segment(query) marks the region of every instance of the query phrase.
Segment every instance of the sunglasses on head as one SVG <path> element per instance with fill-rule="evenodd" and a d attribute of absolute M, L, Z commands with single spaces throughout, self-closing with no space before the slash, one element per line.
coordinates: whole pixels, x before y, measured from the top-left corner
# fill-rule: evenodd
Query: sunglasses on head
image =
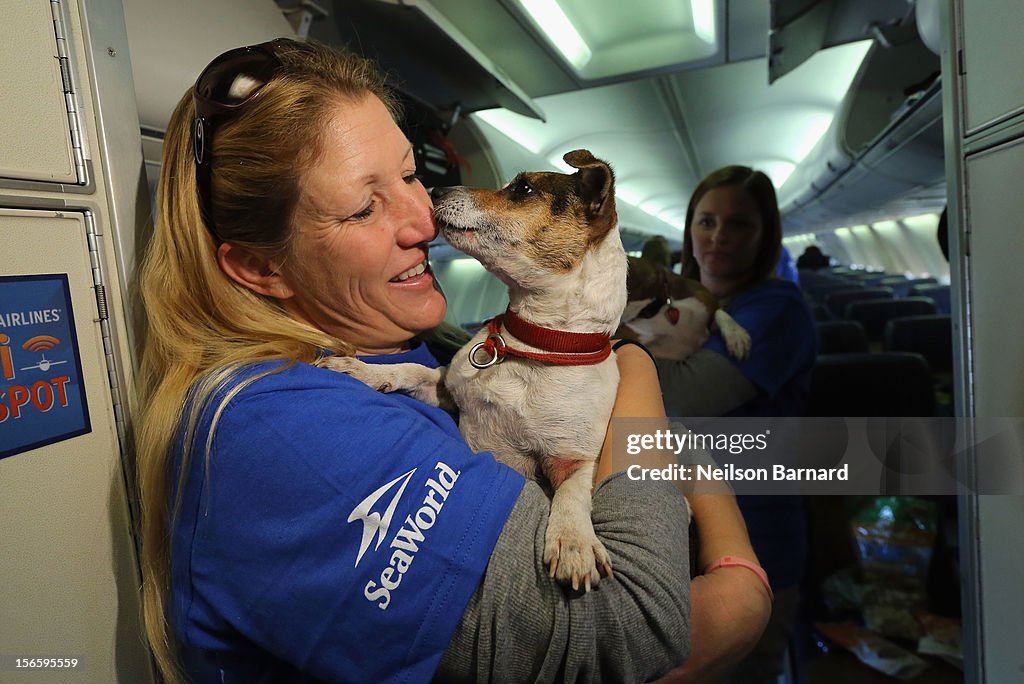
<path fill-rule="evenodd" d="M 196 167 L 197 192 L 203 219 L 210 233 L 218 243 L 222 242 L 216 231 L 212 218 L 211 187 L 212 139 L 218 126 L 238 114 L 260 95 L 264 87 L 282 67 L 278 54 L 294 43 L 286 39 L 278 39 L 264 43 L 230 50 L 216 57 L 200 74 L 192 91 L 195 113 L 193 128 L 193 144 Z"/>

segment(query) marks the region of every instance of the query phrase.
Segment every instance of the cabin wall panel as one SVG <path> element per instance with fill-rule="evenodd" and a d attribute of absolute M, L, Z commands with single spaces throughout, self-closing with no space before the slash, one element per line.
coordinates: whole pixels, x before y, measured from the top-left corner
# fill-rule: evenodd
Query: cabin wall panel
<path fill-rule="evenodd" d="M 1024 24 L 1024 4 L 1018 0 L 987 0 L 983 2 L 960 2 L 963 40 L 963 68 L 966 73 L 963 83 L 964 104 L 963 108 L 964 126 L 967 135 L 971 135 L 989 126 L 1024 112 L 1024 103 L 1021 96 L 1024 91 L 1024 52 L 1021 48 L 1020 31 Z M 1012 32 L 1012 39 L 1001 39 Z M 991 77 L 995 69 L 999 77 Z"/>
<path fill-rule="evenodd" d="M 943 93 L 953 286 L 955 373 L 958 413 L 968 416 L 1024 416 L 1024 394 L 1020 380 L 1024 371 L 1024 309 L 1015 305 L 1024 239 L 1020 226 L 1024 205 L 1019 179 L 1024 160 L 1024 56 L 1020 46 L 1020 28 L 1024 23 L 1024 5 L 1017 0 L 954 0 L 943 17 Z M 964 495 L 959 498 L 961 565 L 963 591 L 965 680 L 996 683 L 1019 681 L 1024 670 L 1024 654 L 1019 646 L 1024 626 L 1024 598 L 1019 589 L 1024 546 L 1019 532 L 1024 521 L 1024 496 Z M 959 467 L 973 486 L 972 474 L 984 467 L 986 454 L 978 448 L 961 456 Z M 998 454 L 1003 458 L 1021 458 L 1020 452 Z"/>
<path fill-rule="evenodd" d="M 73 120 L 87 184 L 17 180 L 0 182 L 1 285 L 0 394 L 0 453 L 0 516 L 4 526 L 0 571 L 0 656 L 79 657 L 80 668 L 61 672 L 30 670 L 0 672 L 2 682 L 151 682 L 154 675 L 142 631 L 140 586 L 131 505 L 133 458 L 129 433 L 134 376 L 130 279 L 135 271 L 134 236 L 149 213 L 137 190 L 144 187 L 141 150 L 121 0 L 56 0 L 52 2 L 1 1 L 5 41 L 26 41 L 25 50 L 37 50 L 56 64 L 55 17 L 62 33 L 60 54 L 65 57 L 73 93 L 64 99 L 78 115 L 71 120 L 66 107 L 54 120 L 28 122 L 40 128 L 18 128 L 18 144 L 45 160 L 50 144 L 63 141 Z M 24 78 L 20 59 L 0 59 L 0 88 L 5 96 L 5 111 L 53 110 L 52 75 L 40 79 Z M 47 345 L 78 352 L 76 375 L 88 422 L 77 417 L 66 430 L 56 419 L 63 402 L 59 391 L 46 392 L 46 387 L 59 388 L 66 365 L 50 365 L 40 355 Z M 35 285 L 45 281 L 68 295 L 75 336 L 37 313 L 55 308 L 47 303 L 51 291 Z M 24 386 L 32 387 L 36 400 L 20 407 L 40 413 L 31 424 L 11 414 L 12 401 L 24 399 Z M 5 142 L 0 159 L 10 160 Z M 14 284 L 32 282 L 27 291 Z"/>
<path fill-rule="evenodd" d="M 67 276 L 70 310 L 48 298 L 46 306 L 60 312 L 55 329 L 71 320 L 75 338 L 60 334 L 55 343 L 34 335 L 40 327 L 18 323 L 33 311 L 16 306 L 14 301 L 0 302 L 4 341 L 9 360 L 0 384 L 4 397 L 0 413 L 0 452 L 23 443 L 27 433 L 20 426 L 30 420 L 50 437 L 80 409 L 88 417 L 86 433 L 0 458 L 0 520 L 4 520 L 4 552 L 0 556 L 0 604 L 5 608 L 0 633 L 3 655 L 65 657 L 81 658 L 81 667 L 65 672 L 68 681 L 119 681 L 114 653 L 135 657 L 135 677 L 147 668 L 137 621 L 131 617 L 138 607 L 137 582 L 131 544 L 126 534 L 129 524 L 118 455 L 118 438 L 88 250 L 86 221 L 83 213 L 0 209 L 0 238 L 6 248 L 2 276 L 31 276 L 57 274 Z M 33 400 L 13 410 L 22 387 L 32 387 Z M 0 674 L 3 681 L 27 681 L 38 672 Z"/>
<path fill-rule="evenodd" d="M 52 12 L 49 2 L 23 2 L 16 0 L 0 0 L 0 9 L 7 27 L 17 26 L 19 30 L 5 30 L 0 46 L 0 62 L 3 66 L 3 77 L 0 81 L 0 98 L 3 102 L 0 114 L 0 182 L 5 178 L 60 183 L 75 183 L 79 181 L 74 163 L 68 109 L 66 105 Z"/>
<path fill-rule="evenodd" d="M 973 264 L 971 289 L 976 410 L 977 415 L 994 416 L 1011 415 L 1024 417 L 1024 382 L 1008 382 L 1006 378 L 1024 378 L 1024 354 L 1020 353 L 1020 340 L 1024 339 L 1024 319 L 1018 306 L 1008 311 L 1007 295 L 1019 291 L 1021 262 L 1024 257 L 1024 230 L 1018 229 L 1024 213 L 1024 195 L 1020 191 L 1020 173 L 1024 166 L 1024 138 L 966 158 L 966 206 L 971 226 L 971 260 Z"/>

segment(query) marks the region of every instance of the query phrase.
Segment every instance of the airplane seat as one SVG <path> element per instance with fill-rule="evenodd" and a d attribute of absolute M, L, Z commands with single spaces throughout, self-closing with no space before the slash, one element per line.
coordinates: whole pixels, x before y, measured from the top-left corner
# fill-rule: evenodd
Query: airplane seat
<path fill-rule="evenodd" d="M 855 321 L 834 320 L 836 321 L 817 322 L 818 348 L 818 354 L 837 354 L 863 352 L 869 351 L 867 338 L 863 326 Z"/>
<path fill-rule="evenodd" d="M 800 284 L 804 289 L 814 289 L 820 286 L 845 285 L 850 286 L 860 284 L 855 280 L 845 275 L 832 273 L 825 270 L 816 270 L 803 268 L 797 270 Z"/>
<path fill-rule="evenodd" d="M 819 355 L 813 368 L 806 415 L 813 417 L 926 417 L 935 415 L 935 400 L 930 367 L 921 354 L 903 352 L 856 353 Z"/>
<path fill-rule="evenodd" d="M 925 357 L 933 371 L 951 371 L 953 364 L 951 315 L 946 314 L 934 314 L 903 317 L 890 320 L 886 325 L 883 343 L 883 349 L 887 351 L 898 351 L 918 353 Z"/>
<path fill-rule="evenodd" d="M 798 268 L 798 273 L 801 283 L 807 282 L 812 284 L 823 283 L 836 283 L 851 282 L 851 278 L 844 274 L 832 272 L 822 269 L 816 269 Z"/>
<path fill-rule="evenodd" d="M 887 323 L 882 348 L 888 351 L 911 352 L 921 354 L 928 362 L 932 372 L 932 379 L 936 402 L 937 415 L 953 416 L 955 408 L 955 398 L 953 380 L 953 362 L 952 325 L 951 316 L 947 314 L 938 314 L 906 317 L 893 319 Z"/>
<path fill-rule="evenodd" d="M 841 265 L 833 265 L 824 270 L 831 273 L 835 275 L 843 275 L 848 276 L 852 274 L 854 271 L 847 266 Z"/>
<path fill-rule="evenodd" d="M 862 288 L 846 290 L 840 290 L 828 293 L 825 298 L 825 303 L 836 318 L 843 318 L 848 304 L 855 301 L 870 300 L 893 299 L 894 295 L 893 290 L 887 287 L 875 287 L 871 288 Z"/>
<path fill-rule="evenodd" d="M 936 307 L 932 299 L 924 297 L 909 297 L 903 299 L 854 301 L 847 304 L 843 318 L 860 322 L 866 331 L 869 343 L 876 342 L 881 344 L 884 334 L 886 325 L 889 320 L 901 317 L 921 315 L 932 315 L 936 313 Z"/>
<path fill-rule="evenodd" d="M 892 277 L 883 279 L 880 283 L 881 286 L 889 287 L 893 290 L 895 297 L 902 298 L 910 295 L 910 290 L 917 285 L 934 284 L 938 281 L 933 277 L 911 278 L 907 278 L 903 276 L 894 276 Z"/>
<path fill-rule="evenodd" d="M 808 303 L 817 322 L 825 322 L 833 320 L 832 314 L 824 304 L 809 301 Z"/>
<path fill-rule="evenodd" d="M 909 296 L 914 297 L 927 297 L 932 299 L 935 303 L 937 312 L 941 314 L 951 314 L 951 302 L 950 285 L 937 283 L 929 284 L 915 284 L 909 292 Z"/>
<path fill-rule="evenodd" d="M 866 287 L 877 287 L 882 280 L 893 277 L 893 274 L 882 272 L 872 272 L 858 271 L 853 273 L 859 283 Z"/>
<path fill-rule="evenodd" d="M 851 282 L 822 282 L 824 283 L 810 284 L 801 283 L 804 290 L 810 296 L 813 301 L 824 304 L 828 295 L 834 292 L 865 289 L 860 284 Z"/>

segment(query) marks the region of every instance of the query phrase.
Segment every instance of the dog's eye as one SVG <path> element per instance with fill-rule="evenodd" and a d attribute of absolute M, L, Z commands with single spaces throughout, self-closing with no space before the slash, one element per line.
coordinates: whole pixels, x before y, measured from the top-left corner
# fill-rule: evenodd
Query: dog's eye
<path fill-rule="evenodd" d="M 527 197 L 534 192 L 534 188 L 525 179 L 521 179 L 514 184 L 512 188 L 512 193 L 519 198 Z"/>

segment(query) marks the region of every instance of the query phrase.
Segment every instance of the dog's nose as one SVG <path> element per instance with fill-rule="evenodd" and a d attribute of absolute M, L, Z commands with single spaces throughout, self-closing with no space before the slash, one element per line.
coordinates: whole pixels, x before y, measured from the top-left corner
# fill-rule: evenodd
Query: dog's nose
<path fill-rule="evenodd" d="M 453 191 L 456 187 L 434 187 L 431 192 L 431 199 L 436 202 L 441 199 L 446 195 Z"/>

